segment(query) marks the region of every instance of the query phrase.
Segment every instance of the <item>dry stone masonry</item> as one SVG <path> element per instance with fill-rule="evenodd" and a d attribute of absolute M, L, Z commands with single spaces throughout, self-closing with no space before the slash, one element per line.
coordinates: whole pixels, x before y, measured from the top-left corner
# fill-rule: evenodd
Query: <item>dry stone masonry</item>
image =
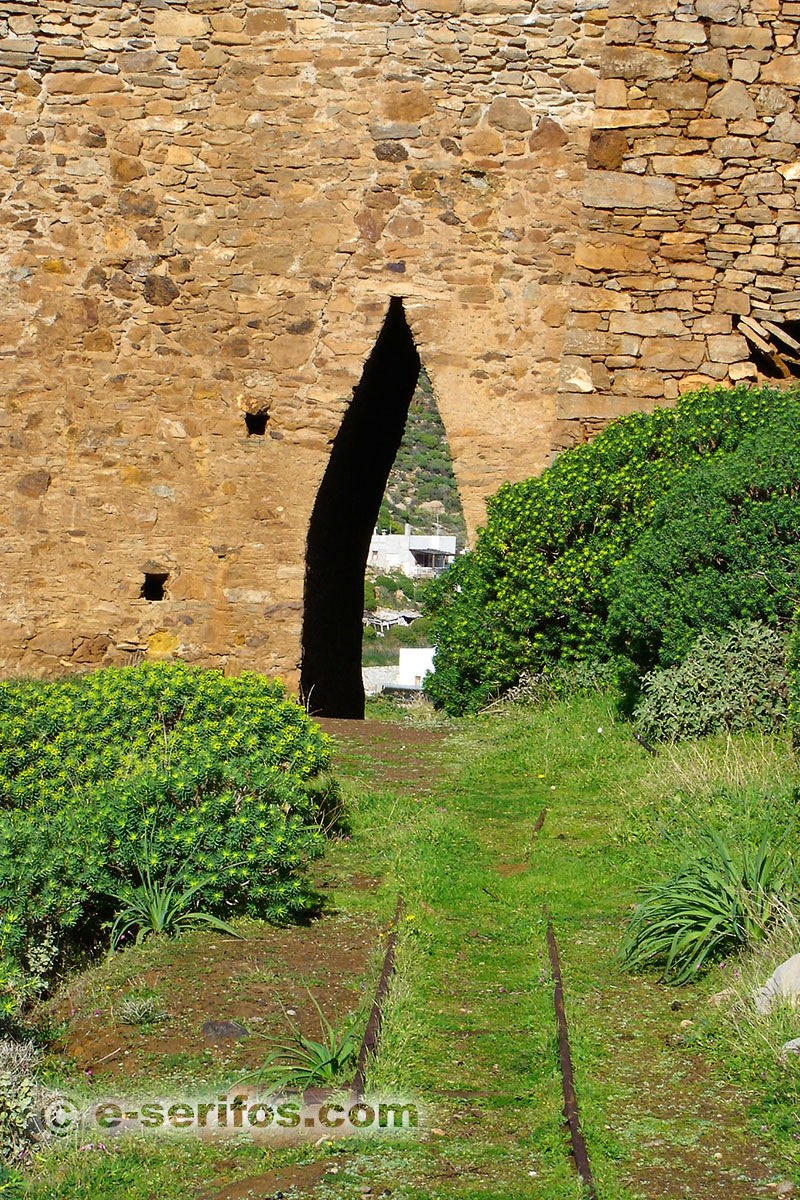
<path fill-rule="evenodd" d="M 674 400 L 681 392 L 705 385 L 756 380 L 759 368 L 776 377 L 794 375 L 800 346 L 792 321 L 800 321 L 800 217 L 797 210 L 800 72 L 800 4 L 775 0 L 695 0 L 695 4 L 611 0 L 586 171 L 584 228 L 576 247 L 574 283 L 587 300 L 574 303 L 563 345 L 558 408 L 564 443 L 580 440 L 610 417 Z"/>
<path fill-rule="evenodd" d="M 400 0 L 396 3 L 320 0 L 7 0 L 0 8 L 0 361 L 4 523 L 0 667 L 39 673 L 176 654 L 202 664 L 276 672 L 295 685 L 300 655 L 308 522 L 335 436 L 394 297 L 399 297 L 445 423 L 468 526 L 474 534 L 487 493 L 541 469 L 556 449 L 585 439 L 616 414 L 668 402 L 688 387 L 790 369 L 800 304 L 800 220 L 796 214 L 800 4 L 779 0 L 610 0 Z"/>

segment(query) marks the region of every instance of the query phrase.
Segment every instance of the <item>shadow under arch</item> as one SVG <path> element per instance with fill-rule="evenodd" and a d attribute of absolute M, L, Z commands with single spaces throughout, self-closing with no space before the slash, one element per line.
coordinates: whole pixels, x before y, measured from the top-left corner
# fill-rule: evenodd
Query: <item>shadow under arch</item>
<path fill-rule="evenodd" d="M 392 297 L 385 320 L 339 428 L 312 512 L 307 539 L 300 696 L 312 715 L 361 719 L 364 715 L 364 694 L 361 669 L 365 569 L 372 535 L 388 479 L 403 433 L 421 364 L 404 311 L 402 298 Z"/>

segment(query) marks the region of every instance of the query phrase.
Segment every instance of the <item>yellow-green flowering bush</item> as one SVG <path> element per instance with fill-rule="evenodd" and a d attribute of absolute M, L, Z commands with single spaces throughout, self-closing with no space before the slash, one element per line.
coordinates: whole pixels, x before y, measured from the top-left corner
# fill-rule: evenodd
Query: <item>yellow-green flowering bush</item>
<path fill-rule="evenodd" d="M 502 487 L 488 503 L 488 519 L 472 552 L 464 556 L 427 591 L 426 608 L 434 620 L 435 672 L 426 680 L 426 691 L 436 705 L 456 714 L 477 709 L 518 680 L 522 672 L 537 673 L 557 661 L 612 658 L 615 652 L 608 638 L 609 580 L 653 520 L 657 502 L 672 489 L 678 494 L 683 476 L 704 457 L 733 451 L 751 432 L 761 429 L 800 431 L 800 398 L 796 390 L 737 388 L 685 394 L 673 408 L 619 418 L 588 444 L 566 451 L 540 477 Z"/>
<path fill-rule="evenodd" d="M 642 672 L 683 663 L 700 633 L 721 636 L 735 621 L 758 621 L 779 630 L 788 627 L 800 578 L 800 426 L 778 430 L 764 429 L 746 438 L 732 453 L 719 453 L 693 466 L 656 506 L 652 522 L 613 571 L 607 587 L 608 609 L 606 628 L 609 645 Z"/>
<path fill-rule="evenodd" d="M 331 743 L 279 683 L 247 673 L 234 678 L 177 665 L 149 664 L 135 668 L 113 669 L 49 683 L 28 681 L 0 683 L 0 912 L 5 913 L 0 958 L 18 963 L 26 942 L 49 931 L 78 933 L 109 915 L 110 893 L 126 880 L 138 882 L 137 865 L 146 846 L 152 874 L 180 871 L 188 886 L 204 880 L 198 899 L 208 911 L 229 914 L 235 910 L 282 921 L 309 908 L 313 898 L 302 869 L 323 848 L 324 826 L 337 802 L 337 791 L 327 774 Z"/>

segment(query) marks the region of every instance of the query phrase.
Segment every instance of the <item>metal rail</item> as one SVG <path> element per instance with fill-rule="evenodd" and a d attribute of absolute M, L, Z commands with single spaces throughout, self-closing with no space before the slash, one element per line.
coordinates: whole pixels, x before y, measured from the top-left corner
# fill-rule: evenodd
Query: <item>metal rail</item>
<path fill-rule="evenodd" d="M 402 897 L 398 897 L 397 905 L 391 929 L 388 937 L 384 961 L 364 1036 L 359 1051 L 356 1069 L 351 1086 L 351 1091 L 357 1101 L 363 1098 L 368 1060 L 373 1055 L 380 1036 L 383 1017 L 383 1005 L 388 989 L 390 979 L 394 969 L 394 958 L 399 920 L 402 912 Z"/>
<path fill-rule="evenodd" d="M 558 1046 L 564 1099 L 565 1103 L 564 1110 L 570 1133 L 575 1164 L 589 1200 L 598 1200 L 591 1172 L 585 1143 L 580 1125 L 564 1004 L 562 980 L 558 952 L 552 923 L 548 921 L 546 935 L 554 987 L 554 1004 L 558 1028 Z"/>

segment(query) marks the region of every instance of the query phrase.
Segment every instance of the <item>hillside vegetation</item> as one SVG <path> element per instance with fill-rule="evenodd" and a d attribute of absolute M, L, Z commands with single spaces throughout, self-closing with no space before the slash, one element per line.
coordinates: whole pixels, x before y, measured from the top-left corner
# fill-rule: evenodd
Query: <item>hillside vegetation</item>
<path fill-rule="evenodd" d="M 459 548 L 465 544 L 466 530 L 461 504 L 456 485 L 446 435 L 427 374 L 422 369 L 411 404 L 405 431 L 388 481 L 377 524 L 379 531 L 402 533 L 407 521 L 415 533 L 436 533 L 456 535 Z"/>

